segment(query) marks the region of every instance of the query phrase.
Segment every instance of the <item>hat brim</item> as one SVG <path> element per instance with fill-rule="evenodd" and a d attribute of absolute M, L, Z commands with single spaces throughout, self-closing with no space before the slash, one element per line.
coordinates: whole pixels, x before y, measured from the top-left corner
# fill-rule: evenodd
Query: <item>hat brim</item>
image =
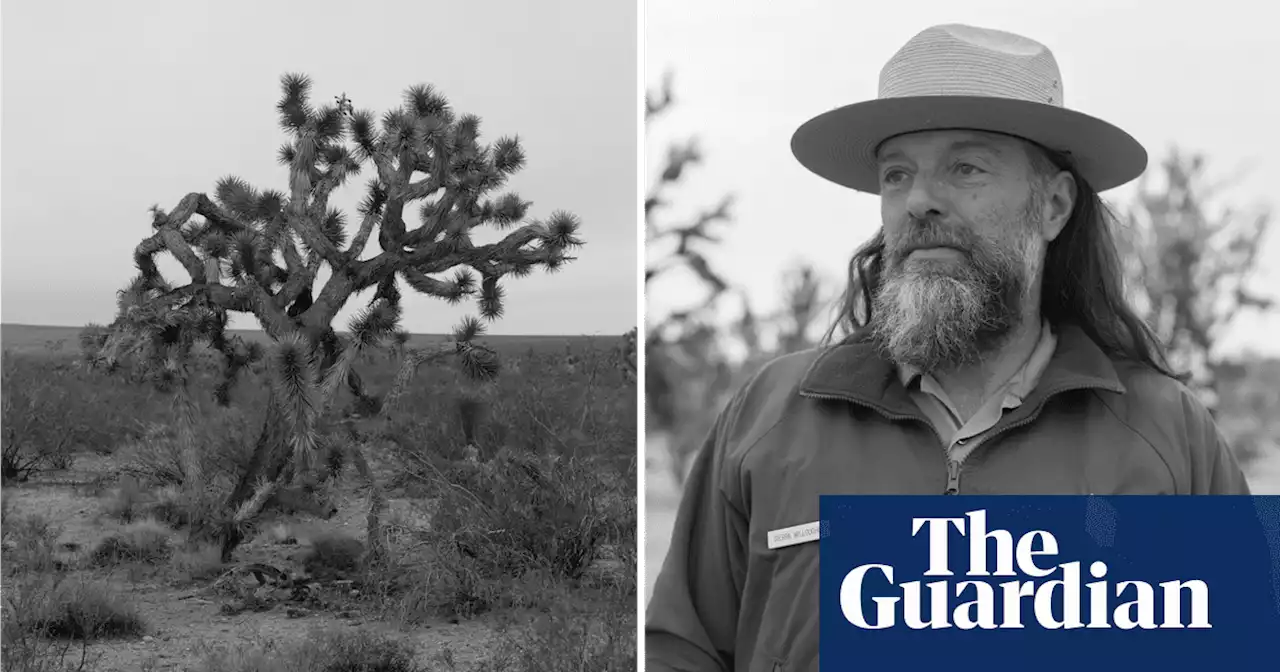
<path fill-rule="evenodd" d="M 1070 109 L 1014 99 L 968 96 L 928 96 L 876 99 L 844 106 L 814 117 L 798 128 L 791 139 L 791 150 L 800 163 L 814 173 L 839 185 L 877 195 L 880 188 L 875 152 L 884 141 L 898 135 L 920 131 L 961 129 L 994 132 L 1022 138 L 1059 152 L 1069 153 L 1082 177 L 1098 192 L 1118 187 L 1140 176 L 1147 167 L 1147 151 L 1131 135 L 1110 123 Z"/>

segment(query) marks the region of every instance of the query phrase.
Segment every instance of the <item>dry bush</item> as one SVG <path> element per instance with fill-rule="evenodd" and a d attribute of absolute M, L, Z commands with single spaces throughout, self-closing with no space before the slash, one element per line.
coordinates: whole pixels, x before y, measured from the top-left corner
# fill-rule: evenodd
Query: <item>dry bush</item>
<path fill-rule="evenodd" d="M 461 618 L 505 607 L 540 606 L 563 599 L 566 592 L 580 585 L 598 560 L 625 564 L 625 557 L 635 558 L 635 388 L 626 379 L 615 353 L 610 349 L 571 347 L 562 352 L 532 350 L 512 359 L 509 368 L 488 393 L 469 393 L 449 371 L 431 371 L 405 405 L 414 412 L 396 417 L 377 435 L 391 446 L 401 469 L 388 486 L 428 494 L 435 500 L 430 532 L 411 532 L 387 565 L 365 579 L 366 591 L 393 601 L 399 617 L 412 620 L 433 612 Z M 478 459 L 467 460 L 466 445 L 478 446 Z M 628 583 L 621 577 L 611 577 L 614 587 Z"/>
<path fill-rule="evenodd" d="M 196 422 L 190 435 L 196 452 L 199 456 L 202 479 L 237 478 L 247 465 L 256 439 L 250 429 L 255 413 L 238 408 L 221 408 L 205 403 L 206 409 L 195 416 Z M 187 483 L 183 460 L 183 440 L 177 424 L 171 421 L 149 423 L 138 438 L 120 447 L 121 472 L 132 475 L 147 483 L 162 485 L 182 485 Z"/>
<path fill-rule="evenodd" d="M 147 507 L 155 502 L 155 497 L 149 493 L 145 491 L 137 479 L 131 476 L 125 476 L 119 480 L 117 487 L 109 494 L 103 506 L 103 512 L 109 517 L 124 523 L 129 523 L 142 517 Z"/>
<path fill-rule="evenodd" d="M 109 451 L 126 415 L 110 415 L 114 402 L 90 380 L 91 376 L 59 359 L 15 355 L 6 350 L 2 356 L 2 383 L 0 387 L 0 406 L 2 410 L 3 445 L 0 451 L 0 474 L 5 482 L 24 481 L 43 471 L 66 469 L 71 466 L 75 453 L 82 450 Z"/>
<path fill-rule="evenodd" d="M 177 529 L 194 526 L 199 522 L 217 520 L 222 517 L 223 501 L 231 486 L 228 479 L 214 479 L 200 486 L 193 485 L 177 486 L 164 486 L 155 491 L 155 499 L 146 514 Z"/>
<path fill-rule="evenodd" d="M 78 580 L 67 580 L 60 576 L 41 576 L 18 582 L 6 588 L 5 605 L 6 609 L 5 634 L 6 642 L 20 633 L 30 633 L 48 639 L 92 640 L 141 637 L 147 630 L 146 622 L 134 606 L 123 596 L 101 583 Z"/>
<path fill-rule="evenodd" d="M 207 543 L 193 542 L 174 550 L 169 562 L 170 568 L 187 582 L 195 582 L 213 580 L 223 573 L 225 566 L 221 561 L 221 554 L 219 546 Z"/>
<path fill-rule="evenodd" d="M 97 664 L 101 657 L 101 653 L 91 653 L 88 640 L 54 640 L 25 628 L 15 621 L 5 618 L 0 646 L 0 668 L 8 672 L 80 672 L 100 669 Z"/>
<path fill-rule="evenodd" d="M 172 556 L 171 530 L 158 521 L 151 519 L 143 519 L 129 524 L 101 539 L 90 554 L 90 562 L 96 566 L 110 566 L 122 563 L 160 564 Z"/>
<path fill-rule="evenodd" d="M 565 589 L 577 585 L 603 550 L 613 528 L 605 514 L 599 479 L 590 467 L 570 459 L 551 461 L 505 452 L 491 461 L 478 464 L 453 464 L 438 472 L 432 463 L 418 462 L 419 476 L 441 495 L 429 530 L 410 531 L 401 543 L 393 544 L 391 563 L 365 579 L 367 591 L 399 600 L 400 617 L 413 620 L 432 614 L 466 618 L 500 608 L 540 606 L 563 599 Z M 627 541 L 634 556 L 634 531 Z"/>
<path fill-rule="evenodd" d="M 3 569 L 6 577 L 53 572 L 63 567 L 57 556 L 57 540 L 61 533 L 61 528 L 39 515 L 30 515 L 16 516 L 10 512 L 6 512 L 3 524 L 0 528 L 0 533 L 3 537 Z"/>
<path fill-rule="evenodd" d="M 613 672 L 632 671 L 636 669 L 636 627 L 634 611 L 620 608 L 584 615 L 554 613 L 538 620 L 532 626 L 517 633 L 508 632 L 494 655 L 475 668 L 475 672 Z"/>
<path fill-rule="evenodd" d="M 14 516 L 14 507 L 15 497 L 11 489 L 0 489 L 0 550 L 4 551 L 8 551 L 10 546 L 10 532 L 12 528 L 11 523 L 19 519 Z"/>
<path fill-rule="evenodd" d="M 305 641 L 282 644 L 271 642 L 246 649 L 242 646 L 210 651 L 199 668 L 199 672 L 427 672 L 414 662 L 416 651 L 413 645 L 403 640 L 365 630 L 347 631 L 313 630 Z"/>
<path fill-rule="evenodd" d="M 348 578 L 361 569 L 365 547 L 359 540 L 343 534 L 334 533 L 315 536 L 311 540 L 311 547 L 303 557 L 304 571 L 310 576 L 318 580 L 343 579 Z"/>

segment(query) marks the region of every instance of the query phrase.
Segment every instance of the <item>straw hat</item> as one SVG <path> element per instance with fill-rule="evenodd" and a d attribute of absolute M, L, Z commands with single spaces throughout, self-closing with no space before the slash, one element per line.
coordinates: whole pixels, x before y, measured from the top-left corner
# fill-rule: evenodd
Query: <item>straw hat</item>
<path fill-rule="evenodd" d="M 962 129 L 994 132 L 1019 137 L 1072 156 L 1081 175 L 1099 192 L 1125 184 L 1141 175 L 1147 165 L 1147 152 L 1131 135 L 1105 121 L 1064 107 L 1062 79 L 1055 58 L 1047 47 L 1031 39 L 1003 31 L 953 24 L 930 27 L 916 35 L 889 60 L 880 73 L 878 98 L 837 108 L 807 121 L 792 135 L 792 152 L 807 169 L 835 183 L 863 192 L 878 194 L 880 189 L 875 153 L 881 142 L 900 134 L 927 130 Z"/>

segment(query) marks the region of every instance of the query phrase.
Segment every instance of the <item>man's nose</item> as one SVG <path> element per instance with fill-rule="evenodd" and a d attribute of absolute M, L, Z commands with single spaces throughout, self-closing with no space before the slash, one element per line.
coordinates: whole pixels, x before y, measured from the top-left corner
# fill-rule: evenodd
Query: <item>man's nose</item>
<path fill-rule="evenodd" d="M 939 217 L 945 214 L 945 206 L 943 200 L 938 193 L 938 183 L 931 177 L 922 173 L 913 183 L 906 199 L 906 206 L 908 214 L 916 220 L 925 220 Z"/>

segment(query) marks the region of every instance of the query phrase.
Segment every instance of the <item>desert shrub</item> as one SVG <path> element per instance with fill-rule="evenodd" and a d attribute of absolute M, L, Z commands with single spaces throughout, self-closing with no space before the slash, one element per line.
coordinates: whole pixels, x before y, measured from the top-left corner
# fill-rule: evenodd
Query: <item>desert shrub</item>
<path fill-rule="evenodd" d="M 239 647 L 211 651 L 198 669 L 202 672 L 427 672 L 413 661 L 417 650 L 411 643 L 386 635 L 363 630 L 313 630 L 305 641 L 283 644 L 271 643 L 250 648 Z"/>
<path fill-rule="evenodd" d="M 8 512 L 0 531 L 3 536 L 3 568 L 6 576 L 15 576 L 32 573 L 44 573 L 59 569 L 61 565 L 56 557 L 57 540 L 62 530 L 39 515 L 28 515 L 18 516 Z"/>
<path fill-rule="evenodd" d="M 461 618 L 498 608 L 541 605 L 563 598 L 563 582 L 577 583 L 599 559 L 622 563 L 635 556 L 635 392 L 608 348 L 575 347 L 564 352 L 530 349 L 522 356 L 508 358 L 508 367 L 493 389 L 477 393 L 463 385 L 448 371 L 431 372 L 411 395 L 412 415 L 394 416 L 379 437 L 389 443 L 402 468 L 393 486 L 439 498 L 429 533 L 421 534 L 413 553 L 431 558 L 420 565 L 402 557 L 397 576 L 384 577 L 379 590 L 399 595 L 401 610 L 415 613 L 431 609 Z M 478 463 L 469 462 L 463 449 L 469 441 L 479 446 Z"/>
<path fill-rule="evenodd" d="M 254 411 L 237 407 L 217 408 L 205 402 L 203 412 L 196 415 L 196 422 L 190 437 L 199 456 L 203 481 L 221 478 L 237 479 L 248 464 L 256 437 L 249 428 L 254 424 Z M 183 436 L 176 423 L 169 421 L 149 423 L 137 438 L 121 447 L 118 452 L 122 472 L 134 475 L 148 482 L 164 485 L 181 485 L 187 481 L 183 460 Z"/>
<path fill-rule="evenodd" d="M 328 519 L 338 512 L 333 500 L 333 492 L 323 485 L 316 485 L 304 483 L 298 486 L 292 486 L 278 489 L 268 500 L 264 506 L 264 510 L 273 510 L 285 514 L 304 514 L 323 519 Z"/>
<path fill-rule="evenodd" d="M 130 476 L 126 476 L 120 479 L 116 489 L 111 491 L 103 507 L 104 514 L 123 523 L 129 523 L 141 517 L 148 506 L 154 502 L 155 498 L 144 490 L 136 478 Z"/>
<path fill-rule="evenodd" d="M 209 580 L 216 578 L 224 571 L 225 566 L 221 561 L 221 554 L 220 549 L 217 545 L 201 542 L 193 542 L 174 550 L 168 566 L 186 581 L 193 582 Z"/>
<path fill-rule="evenodd" d="M 0 489 L 0 536 L 3 536 L 3 532 L 6 521 L 10 520 L 10 517 L 13 512 L 13 508 L 15 497 L 12 490 Z"/>
<path fill-rule="evenodd" d="M 429 530 L 419 531 L 403 544 L 397 563 L 366 583 L 372 591 L 399 599 L 398 617 L 411 621 L 430 612 L 464 619 L 499 608 L 540 606 L 563 598 L 561 582 L 577 583 L 600 555 L 610 526 L 602 513 L 599 481 L 589 464 L 569 459 L 539 458 L 503 450 L 495 459 L 477 464 L 453 464 L 440 469 L 426 459 L 410 463 L 418 470 L 414 477 L 427 481 L 439 497 Z"/>
<path fill-rule="evenodd" d="M 132 523 L 100 540 L 90 554 L 90 561 L 96 566 L 107 566 L 128 562 L 157 564 L 168 559 L 172 553 L 170 538 L 171 531 L 160 522 L 150 519 L 144 519 Z"/>
<path fill-rule="evenodd" d="M 615 607 L 600 613 L 585 615 L 554 613 L 539 619 L 531 627 L 515 632 L 507 631 L 495 653 L 476 667 L 476 672 L 620 672 L 636 670 L 636 632 L 634 611 Z"/>
<path fill-rule="evenodd" d="M 28 605 L 16 604 L 11 599 L 6 605 L 6 615 L 0 633 L 0 668 L 6 672 L 77 672 L 100 669 L 98 662 L 102 656 L 100 652 L 91 652 L 88 640 L 51 639 L 32 629 L 28 620 L 10 616 L 18 613 L 17 609 Z"/>
<path fill-rule="evenodd" d="M 322 534 L 311 539 L 311 547 L 302 558 L 304 569 L 311 577 L 322 580 L 346 578 L 360 569 L 365 546 L 358 540 L 349 536 L 338 534 Z"/>
<path fill-rule="evenodd" d="M 117 594 L 102 583 L 64 580 L 60 578 L 40 577 L 33 580 L 24 581 L 6 589 L 6 642 L 10 633 L 26 632 L 50 639 L 91 640 L 140 637 L 146 632 L 146 622 L 134 606 L 122 595 Z"/>
<path fill-rule="evenodd" d="M 591 470 L 573 459 L 552 461 L 508 454 L 473 468 L 463 466 L 452 469 L 446 476 L 454 486 L 442 490 L 440 509 L 433 522 L 434 529 L 450 537 L 461 552 L 482 561 L 491 575 L 517 575 L 534 568 L 542 568 L 567 578 L 579 578 L 595 558 L 605 533 L 605 520 L 600 512 L 597 479 Z"/>
<path fill-rule="evenodd" d="M 2 354 L 3 383 L 0 387 L 0 404 L 2 408 L 3 446 L 0 450 L 0 473 L 5 481 L 26 481 L 32 474 L 51 469 L 64 469 L 70 466 L 75 452 L 83 449 L 109 450 L 121 419 L 108 417 L 104 408 L 113 404 L 109 397 L 84 380 L 85 373 L 62 365 L 57 360 L 28 356 L 23 358 L 6 351 Z"/>
<path fill-rule="evenodd" d="M 144 515 L 176 529 L 190 528 L 193 534 L 199 531 L 211 530 L 231 519 L 225 510 L 224 499 L 231 486 L 229 479 L 218 479 L 208 483 L 177 486 L 163 486 L 154 492 L 155 499 L 147 508 Z"/>

